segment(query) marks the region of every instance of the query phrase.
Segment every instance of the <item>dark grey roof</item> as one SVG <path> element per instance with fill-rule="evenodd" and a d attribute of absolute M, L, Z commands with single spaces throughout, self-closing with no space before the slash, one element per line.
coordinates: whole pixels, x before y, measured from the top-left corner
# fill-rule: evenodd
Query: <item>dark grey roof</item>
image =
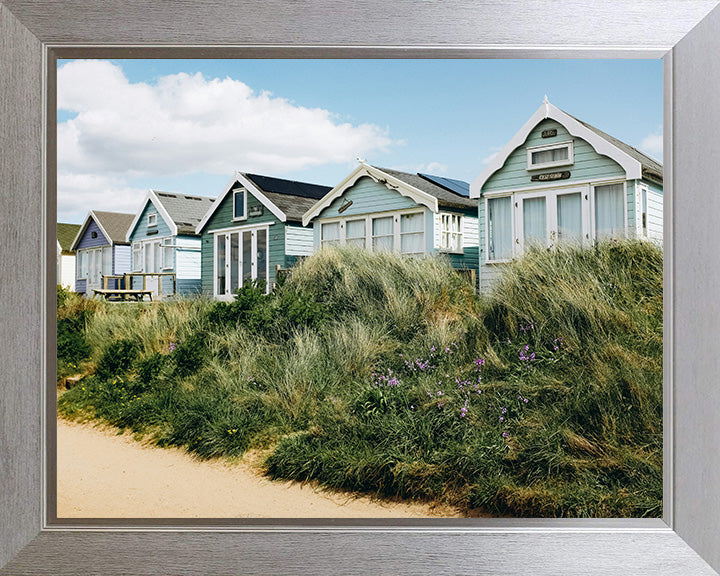
<path fill-rule="evenodd" d="M 206 197 L 160 191 L 153 191 L 178 229 L 178 234 L 195 234 L 195 229 L 212 205 L 215 199 Z"/>
<path fill-rule="evenodd" d="M 635 148 L 629 145 L 585 122 L 568 114 L 583 125 L 627 154 L 641 163 L 642 167 L 643 177 L 650 176 L 662 180 L 663 176 L 663 165 L 654 159 Z"/>
<path fill-rule="evenodd" d="M 395 170 L 378 167 L 375 168 L 437 198 L 439 206 L 444 207 L 467 208 L 477 208 L 477 201 L 456 193 L 418 174 L 413 174 Z"/>
<path fill-rule="evenodd" d="M 126 240 L 126 235 L 130 226 L 135 218 L 134 214 L 121 213 L 93 210 L 94 215 L 96 220 L 105 232 L 110 236 L 109 240 L 114 244 L 129 244 Z"/>
<path fill-rule="evenodd" d="M 289 221 L 302 221 L 303 214 L 313 206 L 332 189 L 331 187 L 246 173 L 241 173 L 247 178 L 252 181 L 267 198 L 284 213 Z"/>

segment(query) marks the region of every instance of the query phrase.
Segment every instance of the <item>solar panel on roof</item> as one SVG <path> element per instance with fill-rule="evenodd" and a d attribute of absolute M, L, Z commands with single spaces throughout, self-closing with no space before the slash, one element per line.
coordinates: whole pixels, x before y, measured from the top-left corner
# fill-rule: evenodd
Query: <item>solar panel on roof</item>
<path fill-rule="evenodd" d="M 291 195 L 308 198 L 319 199 L 326 195 L 331 189 L 331 187 L 307 183 L 251 174 L 244 175 L 253 181 L 262 191 Z"/>
<path fill-rule="evenodd" d="M 419 176 L 452 192 L 465 197 L 469 197 L 469 184 L 460 180 L 426 174 L 422 173 L 418 173 Z"/>

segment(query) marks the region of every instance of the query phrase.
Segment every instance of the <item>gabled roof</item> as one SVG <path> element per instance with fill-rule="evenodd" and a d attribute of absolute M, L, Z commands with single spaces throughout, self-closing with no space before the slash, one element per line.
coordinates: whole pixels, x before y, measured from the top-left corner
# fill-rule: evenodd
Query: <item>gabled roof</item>
<path fill-rule="evenodd" d="M 645 154 L 613 137 L 557 108 L 545 99 L 541 106 L 494 159 L 487 165 L 483 171 L 472 183 L 470 187 L 470 198 L 479 198 L 483 186 L 492 175 L 503 166 L 509 155 L 526 141 L 528 135 L 540 122 L 548 118 L 555 120 L 564 126 L 571 135 L 581 138 L 590 144 L 598 153 L 609 157 L 618 163 L 625 171 L 627 180 L 639 179 L 648 175 L 662 179 L 662 165 Z"/>
<path fill-rule="evenodd" d="M 73 242 L 82 225 L 65 223 L 57 223 L 57 240 L 61 248 L 62 252 L 67 253 L 72 251 Z"/>
<path fill-rule="evenodd" d="M 446 179 L 450 181 L 441 186 L 442 178 L 424 174 L 410 173 L 384 168 L 380 168 L 361 162 L 357 168 L 303 215 L 302 223 L 305 226 L 331 204 L 362 177 L 367 176 L 395 191 L 427 207 L 434 212 L 438 212 L 440 207 L 463 208 L 475 208 L 478 204 L 456 191 L 463 184 L 468 185 L 462 181 Z"/>
<path fill-rule="evenodd" d="M 212 207 L 205 215 L 196 228 L 196 233 L 200 233 L 204 227 L 229 193 L 239 185 L 243 186 L 282 222 L 291 221 L 301 221 L 304 213 L 330 190 L 331 187 L 242 172 L 236 172 Z"/>
<path fill-rule="evenodd" d="M 94 220 L 104 235 L 112 244 L 128 244 L 125 238 L 129 226 L 133 220 L 133 214 L 91 210 L 85 220 L 78 232 L 71 246 L 71 250 L 75 250 L 77 246 L 91 220 Z"/>
<path fill-rule="evenodd" d="M 195 235 L 195 229 L 204 216 L 216 200 L 208 197 L 160 191 L 150 189 L 146 194 L 140 207 L 127 231 L 128 242 L 148 202 L 152 202 L 171 231 L 172 235 L 184 234 Z"/>

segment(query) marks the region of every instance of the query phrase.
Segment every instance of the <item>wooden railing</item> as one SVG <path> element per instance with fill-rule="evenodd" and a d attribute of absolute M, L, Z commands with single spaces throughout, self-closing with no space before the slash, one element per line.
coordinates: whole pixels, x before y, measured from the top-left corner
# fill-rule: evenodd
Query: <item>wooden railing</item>
<path fill-rule="evenodd" d="M 102 286 L 105 290 L 109 289 L 109 281 L 114 279 L 118 281 L 117 289 L 124 289 L 128 290 L 133 288 L 133 277 L 142 277 L 143 281 L 142 290 L 147 290 L 147 277 L 158 277 L 158 296 L 162 296 L 162 277 L 172 277 L 172 290 L 171 294 L 175 295 L 177 287 L 176 274 L 172 272 L 146 273 L 133 272 L 120 275 L 102 275 Z M 122 280 L 122 286 L 119 285 Z"/>

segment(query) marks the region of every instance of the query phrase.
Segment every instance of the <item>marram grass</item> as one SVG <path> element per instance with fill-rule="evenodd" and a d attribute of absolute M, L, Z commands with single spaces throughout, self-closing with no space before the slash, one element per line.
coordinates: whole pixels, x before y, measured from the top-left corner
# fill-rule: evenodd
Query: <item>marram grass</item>
<path fill-rule="evenodd" d="M 64 304 L 57 314 L 68 321 L 68 350 L 87 355 L 83 365 L 89 376 L 59 398 L 59 412 L 67 417 L 96 418 L 149 435 L 158 444 L 183 446 L 198 457 L 239 456 L 252 447 L 267 449 L 267 473 L 275 478 L 315 480 L 328 487 L 452 504 L 469 513 L 475 507 L 498 515 L 550 517 L 660 517 L 662 513 L 662 251 L 654 245 L 638 241 L 617 241 L 586 248 L 571 247 L 551 252 L 535 251 L 509 266 L 493 290 L 480 296 L 440 258 L 410 260 L 391 254 L 329 248 L 305 260 L 271 296 L 264 296 L 261 288 L 245 288 L 232 305 L 199 299 L 149 305 Z M 82 309 L 82 321 L 71 321 Z"/>

